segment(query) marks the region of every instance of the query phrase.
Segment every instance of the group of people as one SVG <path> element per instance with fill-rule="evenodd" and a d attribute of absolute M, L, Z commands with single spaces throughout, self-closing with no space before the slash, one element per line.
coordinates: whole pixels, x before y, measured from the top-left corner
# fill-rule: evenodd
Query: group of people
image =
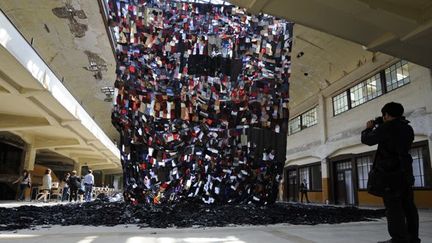
<path fill-rule="evenodd" d="M 86 176 L 82 178 L 78 177 L 76 171 L 72 171 L 71 173 L 66 173 L 62 181 L 63 187 L 62 196 L 61 201 L 81 201 L 79 197 L 83 196 L 85 201 L 87 202 L 91 201 L 93 188 L 94 184 L 94 176 L 92 170 L 89 170 Z"/>
<path fill-rule="evenodd" d="M 94 184 L 94 176 L 92 170 L 88 171 L 87 175 L 82 178 L 78 177 L 76 172 L 74 169 L 71 173 L 67 172 L 62 180 L 61 184 L 62 192 L 61 197 L 61 201 L 76 201 L 74 202 L 81 201 L 81 195 L 83 196 L 85 201 L 87 202 L 91 201 L 92 197 L 92 193 Z M 40 191 L 40 196 L 35 199 L 38 201 L 47 202 L 50 194 L 52 191 L 52 186 L 53 184 L 51 174 L 51 169 L 46 169 L 45 173 L 42 179 L 42 183 Z M 13 184 L 19 183 L 18 198 L 19 201 L 25 201 L 25 192 L 27 188 L 31 188 L 31 178 L 30 173 L 25 169 L 22 174 Z"/>

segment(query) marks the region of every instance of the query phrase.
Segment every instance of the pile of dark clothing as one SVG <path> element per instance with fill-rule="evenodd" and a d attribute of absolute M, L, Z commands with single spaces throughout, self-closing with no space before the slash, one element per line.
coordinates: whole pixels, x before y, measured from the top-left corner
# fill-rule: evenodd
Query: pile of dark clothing
<path fill-rule="evenodd" d="M 115 87 L 116 98 L 112 114 L 112 122 L 121 135 L 121 158 L 124 171 L 125 200 L 134 204 L 143 203 L 154 204 L 169 203 L 187 198 L 198 198 L 205 203 L 253 202 L 259 204 L 267 204 L 275 201 L 285 158 L 285 143 L 264 143 L 258 138 L 254 140 L 250 135 L 264 130 L 276 139 L 286 140 L 288 116 L 290 57 L 292 34 L 292 23 L 265 15 L 254 16 L 246 14 L 244 10 L 233 6 L 175 1 L 141 0 L 136 1 L 110 0 L 108 20 L 117 42 L 116 54 L 117 64 Z"/>
<path fill-rule="evenodd" d="M 218 204 L 206 205 L 195 198 L 181 201 L 173 205 L 161 205 L 145 204 L 138 207 L 122 202 L 105 202 L 101 200 L 80 204 L 72 204 L 40 207 L 34 206 L 23 206 L 16 208 L 0 208 L 0 230 L 11 230 L 32 228 L 36 226 L 51 227 L 48 225 L 77 225 L 110 226 L 125 224 L 133 224 L 143 227 L 163 228 L 172 227 L 217 227 L 239 225 L 264 225 L 282 223 L 314 225 L 319 224 L 329 224 L 369 220 L 384 217 L 384 210 L 364 210 L 352 207 L 344 207 L 318 206 L 295 204 L 279 203 L 263 206 L 252 204 Z"/>

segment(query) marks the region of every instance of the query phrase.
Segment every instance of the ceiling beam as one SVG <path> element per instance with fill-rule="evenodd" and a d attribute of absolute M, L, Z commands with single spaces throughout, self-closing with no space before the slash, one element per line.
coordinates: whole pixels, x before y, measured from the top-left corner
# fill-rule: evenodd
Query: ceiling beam
<path fill-rule="evenodd" d="M 49 121 L 46 119 L 42 117 L 33 117 L 20 115 L 0 114 L 0 131 L 7 131 L 28 130 L 44 127 L 49 127 L 50 125 Z"/>
<path fill-rule="evenodd" d="M 107 165 L 102 165 L 90 166 L 89 165 L 90 169 L 95 170 L 100 170 L 115 169 L 119 169 L 119 166 L 113 164 L 109 164 Z"/>
<path fill-rule="evenodd" d="M 34 147 L 37 149 L 42 149 L 55 148 L 59 146 L 67 146 L 80 145 L 79 141 L 77 139 L 73 138 L 55 137 L 51 137 L 39 136 L 35 138 L 35 142 Z"/>

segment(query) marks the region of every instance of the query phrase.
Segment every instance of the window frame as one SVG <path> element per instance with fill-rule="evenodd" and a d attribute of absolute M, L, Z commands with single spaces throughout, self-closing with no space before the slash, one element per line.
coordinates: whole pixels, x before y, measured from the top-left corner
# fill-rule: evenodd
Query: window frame
<path fill-rule="evenodd" d="M 338 94 L 332 97 L 332 104 L 333 112 L 333 116 L 336 116 L 344 113 L 350 110 L 351 109 L 350 107 L 351 99 L 350 101 L 349 89 L 345 90 L 345 91 Z M 335 97 L 339 96 L 339 95 L 343 94 L 344 92 L 347 98 L 347 109 L 336 114 L 335 103 Z"/>
<path fill-rule="evenodd" d="M 408 81 L 399 86 L 399 85 L 395 88 L 389 90 L 387 86 L 387 78 L 386 71 L 399 64 L 404 63 L 399 66 L 402 68 L 402 66 L 411 64 L 405 60 L 399 60 L 391 65 L 383 69 L 368 76 L 367 78 L 363 79 L 359 82 L 357 82 L 353 85 L 351 85 L 346 89 L 332 96 L 333 117 L 337 116 L 351 110 L 352 109 L 358 107 L 382 96 L 388 93 L 398 89 L 407 85 L 411 83 L 409 69 L 408 65 L 408 75 L 405 79 L 409 80 Z M 366 83 L 370 79 L 378 75 L 380 79 L 381 89 L 381 94 L 375 97 L 353 107 L 351 97 L 351 89 L 358 85 L 362 83 Z M 337 113 L 336 112 L 335 107 L 334 98 L 344 93 L 347 96 L 348 108 L 347 110 Z"/>
<path fill-rule="evenodd" d="M 371 152 L 362 153 L 362 154 L 355 155 L 353 159 L 354 159 L 356 174 L 356 178 L 357 190 L 360 191 L 367 191 L 367 183 L 369 179 L 369 177 L 367 181 L 366 182 L 366 186 L 365 188 L 361 188 L 360 185 L 360 180 L 358 166 L 357 159 L 365 157 L 370 157 L 371 159 L 371 164 L 370 168 L 371 170 L 374 160 L 375 151 L 371 151 Z M 370 170 L 366 172 L 369 173 Z"/>
<path fill-rule="evenodd" d="M 298 115 L 288 121 L 288 136 L 292 135 L 299 132 L 303 130 L 314 126 L 318 124 L 318 107 L 317 105 L 313 107 Z M 303 116 L 314 109 L 316 110 L 316 122 L 313 124 L 309 126 L 304 126 L 303 120 Z M 294 132 L 291 132 L 290 127 L 292 121 L 296 119 L 299 119 L 300 125 L 300 129 Z"/>
<path fill-rule="evenodd" d="M 414 142 L 410 149 L 421 148 L 425 149 L 425 154 L 423 154 L 423 165 L 424 173 L 425 187 L 413 187 L 413 189 L 417 191 L 428 190 L 432 190 L 432 173 L 431 160 L 430 153 L 427 140 L 422 140 L 424 141 Z M 344 159 L 352 161 L 353 165 L 352 169 L 355 174 L 355 185 L 358 192 L 366 192 L 368 188 L 360 189 L 359 183 L 359 179 L 357 163 L 357 158 L 369 156 L 372 158 L 372 165 L 375 157 L 376 150 L 366 152 L 357 154 L 340 155 L 333 158 L 329 158 L 329 161 L 336 162 Z M 333 173 L 335 172 L 330 172 Z"/>
<path fill-rule="evenodd" d="M 424 149 L 425 153 L 423 155 L 423 168 L 424 172 L 423 173 L 425 186 L 421 187 L 417 187 L 413 186 L 413 189 L 418 191 L 427 190 L 431 190 L 432 188 L 432 173 L 431 160 L 429 148 L 428 143 L 428 141 L 422 141 L 414 143 L 413 144 L 410 149 L 417 149 L 419 148 Z"/>
<path fill-rule="evenodd" d="M 321 184 L 321 189 L 312 188 L 312 167 L 319 166 L 321 166 L 321 162 L 315 162 L 313 163 L 312 163 L 300 166 L 297 167 L 298 182 L 299 187 L 302 182 L 300 174 L 300 171 L 303 169 L 307 169 L 308 173 L 308 187 L 307 191 L 310 192 L 322 192 L 322 168 L 321 171 L 321 178 L 320 176 Z"/>
<path fill-rule="evenodd" d="M 409 65 L 409 61 L 403 60 L 399 60 L 401 61 L 396 62 L 383 70 L 382 70 L 384 78 L 385 78 L 385 82 L 384 83 L 386 88 L 386 92 L 391 92 L 400 88 L 410 83 L 411 83 L 409 71 L 409 66 L 408 67 L 407 69 L 408 75 L 406 78 L 403 79 L 408 79 L 408 82 L 404 83 L 401 86 L 397 85 L 397 87 L 393 88 L 390 90 L 388 90 L 387 83 L 387 78 L 386 71 L 391 68 L 398 65 L 398 64 L 402 64 L 400 66 L 401 69 L 404 65 Z M 397 76 L 397 66 L 395 69 L 396 74 Z M 399 79 L 398 81 L 395 83 L 398 83 Z M 392 85 L 393 84 L 389 85 L 392 86 Z M 390 71 L 391 73 L 391 70 Z M 391 74 L 390 75 L 391 77 Z"/>

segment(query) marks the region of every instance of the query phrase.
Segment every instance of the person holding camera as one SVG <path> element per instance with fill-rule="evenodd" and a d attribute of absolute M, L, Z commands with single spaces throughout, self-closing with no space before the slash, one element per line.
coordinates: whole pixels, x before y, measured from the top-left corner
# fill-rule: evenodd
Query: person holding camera
<path fill-rule="evenodd" d="M 378 146 L 372 168 L 369 173 L 368 186 L 368 192 L 373 195 L 382 197 L 386 211 L 387 225 L 391 239 L 383 242 L 410 243 L 416 243 L 421 241 L 418 236 L 419 226 L 419 218 L 417 209 L 414 200 L 413 190 L 414 180 L 412 164 L 412 158 L 409 153 L 414 137 L 414 132 L 408 121 L 403 117 L 404 109 L 402 105 L 394 102 L 390 102 L 383 106 L 381 110 L 382 114 L 382 119 L 378 118 L 367 122 L 366 129 L 362 131 L 361 138 L 362 143 L 370 146 L 378 144 Z"/>

